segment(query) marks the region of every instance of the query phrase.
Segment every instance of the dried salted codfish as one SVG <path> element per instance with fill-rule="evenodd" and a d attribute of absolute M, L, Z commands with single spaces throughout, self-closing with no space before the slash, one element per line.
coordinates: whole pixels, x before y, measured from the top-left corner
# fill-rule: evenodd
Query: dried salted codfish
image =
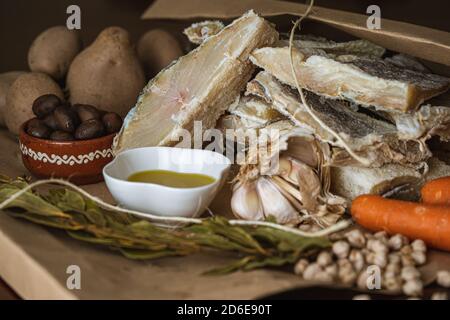
<path fill-rule="evenodd" d="M 355 111 L 344 102 L 320 97 L 307 91 L 306 98 L 315 115 L 323 121 L 329 128 L 338 133 L 345 142 L 351 147 L 353 151 L 371 161 L 371 166 L 380 166 L 386 163 L 402 163 L 406 164 L 419 162 L 427 159 L 431 155 L 427 147 L 415 141 L 405 140 L 399 140 L 397 129 L 394 125 Z M 281 113 L 287 117 L 298 126 L 309 128 L 321 140 L 329 143 L 338 148 L 333 148 L 332 164 L 341 166 L 356 164 L 352 157 L 347 153 L 331 133 L 325 129 L 313 118 L 300 101 L 297 93 L 289 87 L 284 85 L 267 72 L 260 72 L 247 86 L 246 94 L 256 95 L 265 100 Z"/>
<path fill-rule="evenodd" d="M 380 59 L 362 57 L 347 55 L 335 58 L 325 55 L 294 48 L 294 66 L 300 86 L 317 94 L 332 98 L 342 98 L 366 106 L 373 106 L 379 109 L 402 112 L 415 110 L 425 101 L 448 90 L 450 86 L 450 79 L 436 75 L 402 68 Z M 257 65 L 273 75 L 282 82 L 294 87 L 295 83 L 291 70 L 289 48 L 285 47 L 282 48 L 263 48 L 256 50 L 252 53 L 251 60 Z"/>
<path fill-rule="evenodd" d="M 391 164 L 378 168 L 365 168 L 348 166 L 342 167 L 331 167 L 331 191 L 338 195 L 350 200 L 352 200 L 360 195 L 367 194 L 380 194 L 405 184 L 414 184 L 421 180 L 421 175 L 419 171 L 412 167 L 407 167 L 396 164 Z"/>
<path fill-rule="evenodd" d="M 419 188 L 422 183 L 434 179 L 450 175 L 450 166 L 436 158 L 430 158 L 427 163 L 428 170 L 419 164 L 417 167 L 407 167 L 395 164 L 387 165 L 380 168 L 337 167 L 331 168 L 331 191 L 338 195 L 350 200 L 352 200 L 360 195 L 367 194 L 382 194 L 404 185 L 410 185 L 415 189 Z"/>
<path fill-rule="evenodd" d="M 210 20 L 192 24 L 191 26 L 185 29 L 183 33 L 188 37 L 189 41 L 193 43 L 198 45 L 202 44 L 205 40 L 214 35 L 220 32 L 225 26 L 221 21 L 213 21 Z"/>
<path fill-rule="evenodd" d="M 433 136 L 438 136 L 445 141 L 450 141 L 450 107 L 446 107 L 426 105 L 420 108 L 417 112 L 412 113 L 393 115 L 399 134 L 402 139 L 419 139 L 426 140 Z"/>
<path fill-rule="evenodd" d="M 433 136 L 439 136 L 442 141 L 450 141 L 450 92 L 447 93 L 434 98 L 428 102 L 429 104 L 422 106 L 415 112 L 403 114 L 394 113 L 390 115 L 397 127 L 400 136 L 404 139 L 415 139 L 426 140 Z"/>
<path fill-rule="evenodd" d="M 413 57 L 405 54 L 396 54 L 391 57 L 388 57 L 383 60 L 396 65 L 400 67 L 409 69 L 421 72 L 424 72 L 429 73 L 430 71 L 428 68 L 423 65 L 420 61 Z"/>
<path fill-rule="evenodd" d="M 226 114 L 221 116 L 217 122 L 216 128 L 224 133 L 228 130 L 231 132 L 233 131 L 249 129 L 257 129 L 265 126 L 259 122 L 254 121 L 239 117 L 239 116 L 231 114 Z"/>
<path fill-rule="evenodd" d="M 227 111 L 231 114 L 239 116 L 240 118 L 249 120 L 249 121 L 258 123 L 264 126 L 272 122 L 281 120 L 284 117 L 268 103 L 262 99 L 257 97 L 241 96 L 238 102 L 233 104 L 229 107 Z"/>
<path fill-rule="evenodd" d="M 278 38 L 277 32 L 267 21 L 250 11 L 242 17 L 236 20 L 216 35 L 211 37 L 197 48 L 161 72 L 148 84 L 139 98 L 136 106 L 130 112 L 125 120 L 124 125 L 115 143 L 115 152 L 137 147 L 161 145 L 173 145 L 179 139 L 182 129 L 192 130 L 194 120 L 202 121 L 202 126 L 205 130 L 213 127 L 220 116 L 245 87 L 254 70 L 253 66 L 247 58 L 254 49 L 274 43 Z"/>
<path fill-rule="evenodd" d="M 386 50 L 382 47 L 375 44 L 369 41 L 362 39 L 344 42 L 337 42 L 321 37 L 309 35 L 298 35 L 294 41 L 294 47 L 301 49 L 320 49 L 328 54 L 333 56 L 348 55 L 352 55 L 372 57 L 381 58 L 384 54 Z M 289 45 L 289 40 L 280 40 L 277 44 L 277 46 L 284 47 Z"/>

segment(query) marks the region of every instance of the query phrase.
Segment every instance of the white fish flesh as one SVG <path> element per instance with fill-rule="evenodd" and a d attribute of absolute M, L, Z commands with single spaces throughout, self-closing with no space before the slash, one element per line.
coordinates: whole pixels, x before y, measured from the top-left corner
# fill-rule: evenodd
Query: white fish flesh
<path fill-rule="evenodd" d="M 202 121 L 202 126 L 204 130 L 214 127 L 219 118 L 245 87 L 254 70 L 254 66 L 249 60 L 249 55 L 254 49 L 270 45 L 278 41 L 278 34 L 269 22 L 250 11 L 240 18 L 236 20 L 216 35 L 209 38 L 200 46 L 158 74 L 144 89 L 136 105 L 125 118 L 124 125 L 115 142 L 115 154 L 123 150 L 139 147 L 176 144 L 185 129 L 192 132 L 194 121 Z"/>

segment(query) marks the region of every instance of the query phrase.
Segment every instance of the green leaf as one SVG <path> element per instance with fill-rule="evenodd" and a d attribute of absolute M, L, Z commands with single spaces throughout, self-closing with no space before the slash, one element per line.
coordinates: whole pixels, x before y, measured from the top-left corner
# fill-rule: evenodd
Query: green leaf
<path fill-rule="evenodd" d="M 37 195 L 36 195 L 31 192 L 26 192 L 6 206 L 4 209 L 10 209 L 14 208 L 18 209 L 22 209 L 28 212 L 40 215 L 69 218 L 71 216 L 67 215 L 58 208 L 52 205 Z M 22 190 L 12 185 L 2 185 L 0 189 L 0 203 L 11 197 L 15 194 Z"/>
<path fill-rule="evenodd" d="M 107 223 L 107 222 L 102 211 L 92 200 L 86 198 L 85 203 L 85 210 L 84 214 L 89 221 L 97 226 L 106 227 Z"/>
<path fill-rule="evenodd" d="M 242 270 L 247 271 L 248 271 L 259 268 L 268 267 L 279 267 L 283 266 L 287 264 L 291 264 L 295 263 L 298 259 L 298 257 L 296 256 L 288 256 L 284 257 L 273 257 L 261 258 L 257 260 L 253 261 L 250 262 L 242 267 Z"/>
<path fill-rule="evenodd" d="M 67 231 L 67 232 L 72 238 L 86 242 L 97 244 L 113 246 L 117 244 L 116 240 L 108 238 L 99 238 L 87 232 L 83 231 L 76 231 L 78 232 L 71 231 Z"/>
<path fill-rule="evenodd" d="M 7 211 L 9 215 L 18 218 L 22 218 L 34 223 L 54 228 L 68 230 L 81 230 L 85 228 L 81 225 L 75 224 L 72 220 L 56 217 L 40 215 L 35 214 L 31 213 L 25 213 L 9 212 Z"/>
<path fill-rule="evenodd" d="M 203 273 L 205 275 L 213 276 L 224 275 L 237 271 L 242 268 L 246 265 L 250 263 L 251 261 L 255 260 L 255 256 L 247 256 L 228 265 L 224 267 L 216 268 Z"/>
<path fill-rule="evenodd" d="M 265 255 L 268 254 L 253 237 L 242 228 L 237 226 L 231 226 L 225 218 L 219 217 L 217 216 L 206 220 L 202 223 L 207 227 L 210 228 L 211 232 L 221 235 L 246 247 L 250 249 L 255 249 L 252 251 L 258 252 Z"/>
<path fill-rule="evenodd" d="M 67 212 L 68 211 L 73 211 L 82 212 L 84 211 L 86 206 L 85 203 L 84 199 L 81 195 L 74 191 L 67 189 L 65 189 L 60 198 L 58 203 L 56 205 L 62 210 Z"/>
<path fill-rule="evenodd" d="M 140 250 L 122 249 L 118 250 L 126 257 L 130 259 L 137 260 L 150 260 L 165 257 L 172 256 L 176 256 L 180 255 L 180 254 L 174 251 L 170 250 L 152 251 Z"/>

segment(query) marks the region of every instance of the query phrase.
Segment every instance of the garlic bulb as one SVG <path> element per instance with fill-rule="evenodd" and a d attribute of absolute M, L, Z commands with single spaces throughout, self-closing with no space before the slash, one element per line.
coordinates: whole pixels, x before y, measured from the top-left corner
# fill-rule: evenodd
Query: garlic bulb
<path fill-rule="evenodd" d="M 276 143 L 275 147 L 268 148 L 270 152 L 265 154 L 256 150 L 247 154 L 246 164 L 242 165 L 239 174 L 235 179 L 236 183 L 231 201 L 233 213 L 239 218 L 249 220 L 264 220 L 270 217 L 274 217 L 278 223 L 296 225 L 304 223 L 321 228 L 330 226 L 337 222 L 345 211 L 346 200 L 330 193 L 330 170 L 326 164 L 331 155 L 328 145 L 317 141 L 303 129 L 295 127 L 285 121 L 278 121 L 271 126 L 281 131 L 280 138 Z M 263 164 L 269 159 L 278 161 L 274 169 L 269 171 L 263 169 Z M 254 163 L 255 158 L 258 163 Z"/>
<path fill-rule="evenodd" d="M 257 193 L 256 188 L 256 182 L 250 182 L 243 184 L 238 184 L 235 188 L 231 201 L 231 207 L 233 212 L 238 218 L 246 220 L 255 220 L 257 221 L 264 220 L 264 213 L 262 205 Z"/>
<path fill-rule="evenodd" d="M 295 224 L 300 221 L 298 213 L 280 191 L 270 178 L 260 177 L 256 183 L 256 188 L 264 210 L 264 214 L 266 218 L 271 216 L 275 218 L 278 223 L 285 224 Z"/>

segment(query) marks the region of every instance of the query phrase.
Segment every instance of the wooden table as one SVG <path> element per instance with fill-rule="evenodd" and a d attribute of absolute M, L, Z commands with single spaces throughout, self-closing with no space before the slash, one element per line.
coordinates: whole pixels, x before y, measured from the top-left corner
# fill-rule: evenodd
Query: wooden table
<path fill-rule="evenodd" d="M 21 298 L 3 281 L 0 277 L 0 300 L 17 300 Z"/>

